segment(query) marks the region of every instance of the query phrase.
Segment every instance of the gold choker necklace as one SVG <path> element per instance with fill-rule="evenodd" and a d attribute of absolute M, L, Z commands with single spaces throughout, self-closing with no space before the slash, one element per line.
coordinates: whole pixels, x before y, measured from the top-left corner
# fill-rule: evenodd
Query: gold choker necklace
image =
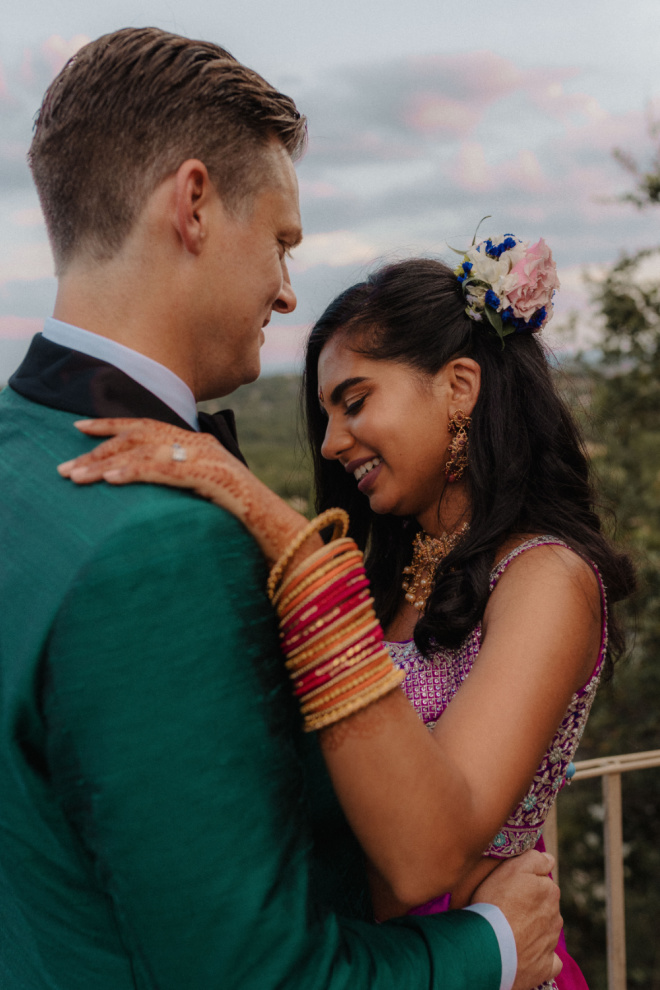
<path fill-rule="evenodd" d="M 405 592 L 405 598 L 420 612 L 424 611 L 433 587 L 433 583 L 436 570 L 441 561 L 455 548 L 469 528 L 469 524 L 465 523 L 460 529 L 451 534 L 445 534 L 441 537 L 435 538 L 421 531 L 416 534 L 413 543 L 413 556 L 411 564 L 403 568 L 404 579 L 402 587 Z"/>

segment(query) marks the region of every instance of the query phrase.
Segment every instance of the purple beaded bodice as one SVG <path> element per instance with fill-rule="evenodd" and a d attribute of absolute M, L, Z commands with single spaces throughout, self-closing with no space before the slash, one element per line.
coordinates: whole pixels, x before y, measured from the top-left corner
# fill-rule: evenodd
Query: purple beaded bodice
<path fill-rule="evenodd" d="M 540 837 L 546 817 L 559 791 L 571 777 L 572 761 L 584 729 L 598 685 L 607 641 L 607 619 L 605 594 L 600 576 L 594 566 L 601 590 L 603 617 L 601 648 L 593 673 L 582 689 L 573 695 L 565 714 L 525 796 L 490 844 L 483 855 L 505 858 L 515 856 L 534 846 Z M 406 674 L 402 688 L 425 724 L 431 730 L 447 707 L 476 662 L 481 644 L 481 627 L 480 623 L 468 635 L 458 649 L 437 648 L 428 659 L 421 655 L 413 641 L 387 644 L 394 662 Z M 540 536 L 521 544 L 503 558 L 491 574 L 490 587 L 492 591 L 507 567 L 518 555 L 532 548 L 544 545 L 567 546 L 562 541 L 550 536 Z"/>

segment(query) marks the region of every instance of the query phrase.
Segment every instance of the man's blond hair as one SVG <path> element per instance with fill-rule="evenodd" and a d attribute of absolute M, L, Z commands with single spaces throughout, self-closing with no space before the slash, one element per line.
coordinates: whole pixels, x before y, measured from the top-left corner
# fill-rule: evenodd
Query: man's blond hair
<path fill-rule="evenodd" d="M 212 181 L 228 207 L 235 210 L 248 201 L 267 176 L 265 148 L 275 137 L 294 160 L 303 152 L 307 125 L 293 102 L 216 44 L 188 39 L 155 28 L 125 29 L 104 36 L 84 46 L 66 65 L 45 93 L 28 157 L 44 214 L 59 275 L 80 250 L 101 261 L 116 254 L 152 191 L 186 159 L 197 158 L 206 164 Z"/>

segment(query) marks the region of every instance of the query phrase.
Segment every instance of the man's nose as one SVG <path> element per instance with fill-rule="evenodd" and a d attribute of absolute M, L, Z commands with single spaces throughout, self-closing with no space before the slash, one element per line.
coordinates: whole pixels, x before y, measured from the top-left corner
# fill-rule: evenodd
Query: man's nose
<path fill-rule="evenodd" d="M 292 287 L 286 263 L 283 262 L 283 277 L 282 286 L 273 307 L 273 309 L 280 313 L 290 313 L 294 311 L 297 305 L 297 297 Z"/>

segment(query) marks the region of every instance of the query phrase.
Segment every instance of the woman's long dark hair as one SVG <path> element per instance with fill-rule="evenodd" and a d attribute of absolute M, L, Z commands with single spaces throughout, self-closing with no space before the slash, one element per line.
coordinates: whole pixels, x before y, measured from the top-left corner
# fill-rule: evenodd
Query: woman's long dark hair
<path fill-rule="evenodd" d="M 465 476 L 471 509 L 470 530 L 439 568 L 432 593 L 415 629 L 415 644 L 427 654 L 433 642 L 455 648 L 483 616 L 489 594 L 489 576 L 498 548 L 513 534 L 555 535 L 599 568 L 611 604 L 628 596 L 634 589 L 634 572 L 629 557 L 615 550 L 601 531 L 582 438 L 569 411 L 555 389 L 545 353 L 536 334 L 512 334 L 503 349 L 499 338 L 465 315 L 465 301 L 455 274 L 444 263 L 427 259 L 415 259 L 388 265 L 338 296 L 316 323 L 307 342 L 304 394 L 308 434 L 314 463 L 317 512 L 338 504 L 350 512 L 351 534 L 366 553 L 366 566 L 381 623 L 390 622 L 400 601 L 403 568 L 410 560 L 416 521 L 409 518 L 376 514 L 339 462 L 325 460 L 320 453 L 328 422 L 318 402 L 318 359 L 325 344 L 340 331 L 349 347 L 374 359 L 393 360 L 433 376 L 453 358 L 468 356 L 481 366 L 481 390 L 472 414 L 468 467 Z M 611 615 L 607 667 L 623 648 L 622 633 Z"/>

